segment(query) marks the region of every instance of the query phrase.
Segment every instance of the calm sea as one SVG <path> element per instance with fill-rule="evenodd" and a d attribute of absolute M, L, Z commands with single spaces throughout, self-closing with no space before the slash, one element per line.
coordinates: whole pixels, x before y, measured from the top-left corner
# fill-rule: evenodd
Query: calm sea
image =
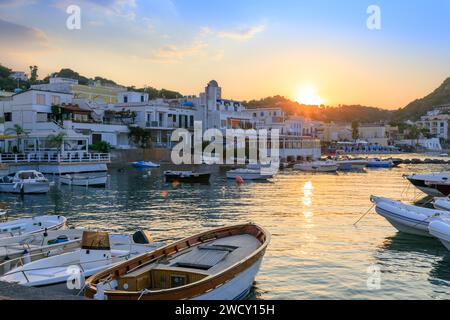
<path fill-rule="evenodd" d="M 55 185 L 48 195 L 24 196 L 1 194 L 0 201 L 8 204 L 10 218 L 47 214 L 59 214 L 67 216 L 71 226 L 92 228 L 118 232 L 132 232 L 139 228 L 150 230 L 156 239 L 178 239 L 214 227 L 252 221 L 262 225 L 272 233 L 272 239 L 256 281 L 252 298 L 267 299 L 450 299 L 450 254 L 438 241 L 398 233 L 381 217 L 373 213 L 368 215 L 355 227 L 354 222 L 372 206 L 368 198 L 372 194 L 410 201 L 420 199 L 423 195 L 402 178 L 403 174 L 446 170 L 448 165 L 404 165 L 400 168 L 368 170 L 362 173 L 308 174 L 292 171 L 282 171 L 269 183 L 247 183 L 239 187 L 232 181 L 226 181 L 225 172 L 215 167 L 210 185 L 174 185 L 163 183 L 162 171 L 171 167 L 148 171 L 139 171 L 128 166 L 123 170 L 111 168 L 108 186 L 104 189 L 92 189 Z M 421 158 L 417 155 L 407 156 Z"/>

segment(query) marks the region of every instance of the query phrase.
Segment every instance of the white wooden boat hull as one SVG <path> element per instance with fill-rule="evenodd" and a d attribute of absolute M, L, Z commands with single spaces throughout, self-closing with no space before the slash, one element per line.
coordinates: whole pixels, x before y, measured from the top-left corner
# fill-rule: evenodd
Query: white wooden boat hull
<path fill-rule="evenodd" d="M 59 178 L 61 183 L 66 185 L 81 186 L 105 186 L 107 182 L 107 176 L 95 177 L 88 177 L 84 178 L 86 179 L 63 176 Z"/>
<path fill-rule="evenodd" d="M 0 192 L 9 193 L 15 193 L 20 194 L 18 193 L 31 194 L 43 194 L 47 193 L 50 189 L 50 183 L 48 182 L 36 182 L 30 183 L 24 182 L 26 183 L 0 183 Z"/>
<path fill-rule="evenodd" d="M 21 235 L 30 235 L 48 230 L 48 231 L 61 229 L 61 228 L 65 227 L 67 220 L 64 216 L 39 216 L 38 217 L 27 219 L 22 219 L 10 221 L 4 223 L 0 223 L 0 239 L 5 238 L 9 238 Z"/>
<path fill-rule="evenodd" d="M 191 300 L 241 300 L 245 298 L 249 293 L 253 285 L 256 276 L 260 268 L 262 262 L 262 258 L 255 262 L 252 266 L 231 280 L 227 282 L 223 285 L 205 294 L 199 296 Z"/>
<path fill-rule="evenodd" d="M 294 166 L 294 170 L 297 170 L 305 172 L 336 172 L 338 168 L 337 165 L 326 166 L 320 165 L 301 164 L 300 165 L 296 165 Z"/>

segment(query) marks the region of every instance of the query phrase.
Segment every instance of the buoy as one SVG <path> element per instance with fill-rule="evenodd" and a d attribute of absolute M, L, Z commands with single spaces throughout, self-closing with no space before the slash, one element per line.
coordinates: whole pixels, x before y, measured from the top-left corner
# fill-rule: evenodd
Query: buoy
<path fill-rule="evenodd" d="M 240 176 L 236 176 L 235 180 L 236 182 L 236 184 L 240 185 L 244 184 L 244 179 Z"/>

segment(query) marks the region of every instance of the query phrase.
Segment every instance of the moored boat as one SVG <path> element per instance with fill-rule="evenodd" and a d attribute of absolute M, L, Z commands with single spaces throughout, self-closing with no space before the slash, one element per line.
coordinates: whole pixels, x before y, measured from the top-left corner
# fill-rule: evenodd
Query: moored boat
<path fill-rule="evenodd" d="M 136 300 L 183 300 L 187 299 L 204 300 L 222 300 L 241 299 L 245 297 L 251 288 L 270 240 L 270 234 L 260 226 L 251 223 L 240 225 L 220 228 L 195 235 L 176 242 L 112 267 L 93 276 L 86 281 L 85 295 L 90 298 L 113 300 L 117 299 Z"/>
<path fill-rule="evenodd" d="M 450 211 L 450 199 L 447 197 L 443 198 L 435 198 L 433 201 L 433 206 L 438 210 Z"/>
<path fill-rule="evenodd" d="M 75 174 L 73 175 L 65 175 L 60 177 L 60 181 L 62 184 L 75 186 L 96 187 L 102 187 L 106 186 L 108 177 L 107 174 L 95 175 L 85 175 Z"/>
<path fill-rule="evenodd" d="M 208 183 L 210 179 L 211 175 L 211 173 L 207 172 L 201 173 L 203 172 L 183 171 L 165 171 L 164 174 L 166 182 L 174 182 L 197 183 Z"/>
<path fill-rule="evenodd" d="M 394 167 L 394 164 L 392 160 L 384 160 L 377 158 L 371 158 L 373 159 L 369 159 L 368 162 L 367 167 L 370 168 L 390 168 Z"/>
<path fill-rule="evenodd" d="M 368 160 L 356 159 L 352 159 L 348 157 L 340 156 L 342 157 L 338 157 L 335 161 L 337 162 L 338 170 L 343 171 L 362 170 L 366 168 L 368 164 Z"/>
<path fill-rule="evenodd" d="M 0 178 L 0 192 L 11 193 L 34 194 L 40 194 L 47 193 L 50 188 L 50 184 L 43 174 L 37 171 L 33 170 L 22 170 L 10 175 L 4 176 Z"/>
<path fill-rule="evenodd" d="M 112 243 L 109 234 L 105 232 L 84 231 L 82 236 L 81 249 L 68 252 L 24 264 L 9 271 L 3 275 L 0 279 L 2 281 L 20 284 L 26 286 L 40 287 L 41 286 L 49 286 L 66 285 L 69 278 L 74 275 L 78 276 L 82 286 L 85 278 L 116 264 L 127 260 L 145 253 L 153 251 L 162 245 L 162 243 Z"/>
<path fill-rule="evenodd" d="M 150 161 L 136 161 L 131 163 L 134 167 L 139 168 L 156 168 L 160 167 L 160 165 Z"/>
<path fill-rule="evenodd" d="M 337 162 L 333 161 L 316 161 L 314 162 L 307 162 L 301 163 L 294 165 L 294 170 L 296 170 L 308 172 L 336 172 L 338 168 Z"/>
<path fill-rule="evenodd" d="M 440 240 L 440 241 L 450 252 L 450 219 L 444 218 L 442 219 L 436 219 L 430 222 L 429 227 L 428 225 L 429 232 L 431 235 Z"/>
<path fill-rule="evenodd" d="M 409 205 L 402 202 L 393 200 L 386 198 L 374 196 L 371 196 L 371 200 L 376 206 L 376 212 L 383 217 L 394 227 L 399 231 L 410 234 L 431 237 L 428 228 L 430 221 L 438 217 L 450 217 L 450 213 L 448 212 L 424 208 L 412 205 Z"/>
<path fill-rule="evenodd" d="M 228 171 L 227 171 L 226 175 L 228 179 L 235 179 L 238 177 L 242 178 L 244 181 L 247 180 L 267 180 L 273 178 L 273 174 L 270 170 L 266 171 L 262 169 L 255 169 L 240 168 Z"/>
<path fill-rule="evenodd" d="M 41 232 L 47 230 L 57 230 L 65 227 L 67 219 L 62 216 L 55 216 L 39 216 L 31 218 L 26 218 L 9 221 L 0 223 L 0 239 L 12 237 L 20 235 L 27 235 Z"/>
<path fill-rule="evenodd" d="M 420 174 L 416 174 L 404 176 L 407 180 L 413 184 L 416 188 L 425 193 L 431 196 L 438 197 L 446 197 L 450 195 L 450 172 L 439 172 L 441 173 Z"/>

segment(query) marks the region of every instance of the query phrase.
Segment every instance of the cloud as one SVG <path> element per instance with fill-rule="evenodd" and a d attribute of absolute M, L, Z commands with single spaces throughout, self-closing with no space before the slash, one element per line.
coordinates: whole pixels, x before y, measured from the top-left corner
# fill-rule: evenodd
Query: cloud
<path fill-rule="evenodd" d="M 2 51 L 8 48 L 11 50 L 17 50 L 24 49 L 32 51 L 37 51 L 44 50 L 49 48 L 49 42 L 46 34 L 41 30 L 36 28 L 32 28 L 4 20 L 0 19 L 0 42 L 8 45 L 3 47 Z"/>
<path fill-rule="evenodd" d="M 265 31 L 266 27 L 263 25 L 259 25 L 257 26 L 249 27 L 245 27 L 233 30 L 227 31 L 221 31 L 217 33 L 219 37 L 238 41 L 243 41 L 251 39 L 258 34 L 264 31 Z"/>
<path fill-rule="evenodd" d="M 34 0 L 0 0 L 0 7 L 4 8 L 21 7 L 21 6 L 34 4 L 37 2 Z"/>
<path fill-rule="evenodd" d="M 200 55 L 207 49 L 208 45 L 201 41 L 196 41 L 189 46 L 181 47 L 174 45 L 166 45 L 159 49 L 153 52 L 151 56 L 150 55 L 150 60 L 154 62 L 161 63 L 170 64 L 182 62 L 186 58 L 198 55 Z"/>

